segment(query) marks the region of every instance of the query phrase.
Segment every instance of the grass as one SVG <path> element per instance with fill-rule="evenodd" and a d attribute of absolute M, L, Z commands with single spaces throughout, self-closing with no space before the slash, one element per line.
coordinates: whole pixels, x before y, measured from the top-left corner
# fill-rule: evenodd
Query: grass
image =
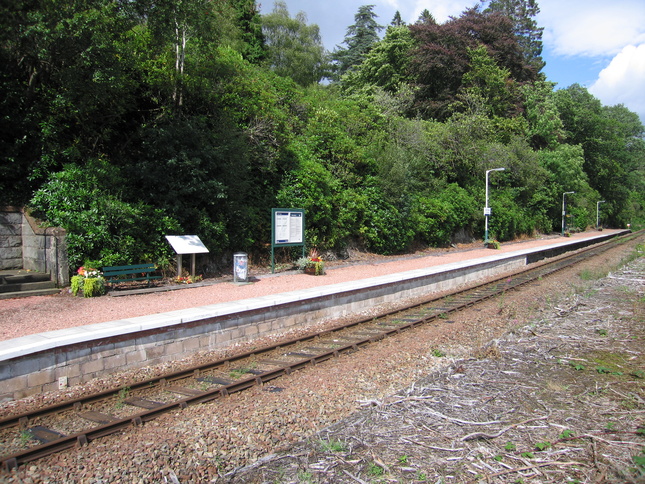
<path fill-rule="evenodd" d="M 312 483 L 313 481 L 313 475 L 311 472 L 305 471 L 299 471 L 297 476 L 299 484 L 300 483 Z"/>
<path fill-rule="evenodd" d="M 123 408 L 125 404 L 125 400 L 128 398 L 130 391 L 130 387 L 124 387 L 120 389 L 117 397 L 117 401 L 115 405 L 115 408 L 119 409 Z"/>
<path fill-rule="evenodd" d="M 380 466 L 373 462 L 370 462 L 368 468 L 368 473 L 373 476 L 378 477 L 383 475 L 384 473 L 384 469 Z"/>
<path fill-rule="evenodd" d="M 579 274 L 580 279 L 586 281 L 593 281 L 601 279 L 607 276 L 609 271 L 603 268 L 598 268 L 594 269 L 583 269 Z"/>
<path fill-rule="evenodd" d="M 27 446 L 28 444 L 32 439 L 32 435 L 29 431 L 25 430 L 24 430 L 20 432 L 20 442 L 22 446 Z"/>
<path fill-rule="evenodd" d="M 319 440 L 319 444 L 321 448 L 324 452 L 345 452 L 347 448 L 346 444 L 338 440 L 333 439 L 331 440 Z"/>
<path fill-rule="evenodd" d="M 247 374 L 251 372 L 251 370 L 257 367 L 257 364 L 253 364 L 248 367 L 238 368 L 234 369 L 229 372 L 229 376 L 233 378 L 240 378 Z"/>
<path fill-rule="evenodd" d="M 249 373 L 250 370 L 246 368 L 239 368 L 237 369 L 232 370 L 229 372 L 229 376 L 233 378 L 239 378 Z"/>

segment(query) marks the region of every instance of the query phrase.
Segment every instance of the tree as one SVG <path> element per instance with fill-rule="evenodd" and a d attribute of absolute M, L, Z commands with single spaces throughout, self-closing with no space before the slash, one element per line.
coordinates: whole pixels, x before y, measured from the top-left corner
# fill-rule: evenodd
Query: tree
<path fill-rule="evenodd" d="M 538 27 L 534 18 L 539 14 L 540 10 L 536 0 L 481 0 L 482 3 L 490 2 L 484 13 L 499 12 L 507 16 L 513 21 L 515 34 L 517 35 L 527 64 L 530 65 L 538 72 L 544 67 L 544 62 L 541 56 L 542 50 L 542 38 L 543 28 Z"/>
<path fill-rule="evenodd" d="M 275 71 L 278 75 L 290 77 L 299 84 L 304 86 L 318 82 L 328 74 L 328 68 L 327 53 L 322 43 L 318 25 L 307 25 L 307 17 L 303 12 L 299 12 L 294 19 L 290 18 L 286 3 L 281 0 L 275 2 L 273 12 L 262 17 L 263 32 L 266 42 L 270 68 Z"/>
<path fill-rule="evenodd" d="M 240 50 L 245 59 L 254 64 L 260 64 L 266 59 L 266 52 L 264 39 L 262 31 L 262 24 L 260 14 L 255 0 L 229 0 L 233 6 L 237 14 L 237 24 L 242 32 L 242 39 L 244 44 Z M 223 3 L 225 5 L 229 2 L 217 2 L 218 4 Z"/>
<path fill-rule="evenodd" d="M 510 71 L 498 66 L 488 53 L 485 47 L 481 45 L 475 49 L 468 49 L 471 67 L 463 76 L 462 91 L 468 96 L 475 96 L 481 98 L 492 116 L 505 117 L 517 112 L 516 104 L 519 103 L 517 90 L 514 82 L 510 77 Z"/>
<path fill-rule="evenodd" d="M 603 107 L 600 101 L 587 91 L 584 87 L 575 84 L 565 89 L 556 91 L 555 98 L 566 133 L 568 143 L 581 145 L 584 151 L 584 169 L 589 179 L 589 183 L 607 202 L 605 210 L 608 214 L 610 223 L 623 225 L 627 222 L 626 215 L 619 213 L 627 207 L 631 192 L 636 187 L 634 174 L 641 172 L 645 163 L 645 154 L 642 137 L 643 127 L 636 115 L 630 112 L 623 106 Z"/>
<path fill-rule="evenodd" d="M 346 49 L 338 47 L 332 55 L 332 59 L 336 62 L 335 69 L 338 78 L 351 69 L 359 65 L 371 49 L 379 40 L 379 33 L 384 27 L 380 25 L 376 22 L 377 15 L 373 11 L 374 5 L 360 6 L 354 18 L 356 23 L 348 27 L 343 44 L 347 45 Z"/>
<path fill-rule="evenodd" d="M 402 20 L 400 12 L 397 10 L 391 22 L 391 26 L 397 27 L 404 26 L 405 22 Z"/>
<path fill-rule="evenodd" d="M 528 123 L 528 135 L 532 146 L 536 149 L 547 148 L 545 147 L 554 148 L 565 138 L 562 121 L 554 99 L 554 95 L 553 91 L 555 83 L 539 80 L 536 82 L 522 86 L 522 91 L 524 98 L 524 105 L 525 117 Z"/>
<path fill-rule="evenodd" d="M 417 46 L 411 53 L 410 68 L 417 87 L 417 110 L 422 116 L 444 120 L 451 114 L 450 105 L 456 100 L 456 96 L 462 84 L 464 75 L 470 68 L 470 59 L 467 49 L 476 49 L 482 44 L 498 66 L 508 70 L 510 78 L 521 84 L 535 80 L 537 74 L 524 60 L 521 49 L 509 18 L 499 13 L 483 14 L 474 8 L 468 10 L 458 18 L 453 18 L 444 24 L 418 23 L 410 27 Z"/>
<path fill-rule="evenodd" d="M 343 87 L 356 90 L 366 86 L 378 86 L 390 93 L 395 93 L 404 85 L 408 84 L 411 80 L 408 74 L 409 53 L 415 44 L 407 25 L 399 27 L 388 27 L 385 37 L 372 48 L 361 64 L 347 73 L 342 79 Z"/>
<path fill-rule="evenodd" d="M 0 187 L 7 198 L 23 203 L 30 198 L 31 193 L 51 172 L 59 169 L 67 162 L 81 163 L 95 155 L 122 145 L 121 133 L 128 114 L 137 103 L 134 98 L 136 82 L 130 74 L 135 70 L 129 45 L 125 42 L 136 22 L 131 9 L 108 0 L 98 0 L 60 4 L 49 2 L 25 2 L 14 0 L 9 12 L 2 12 L 0 54 L 2 61 L 0 81 L 3 93 L 1 130 Z"/>
<path fill-rule="evenodd" d="M 426 9 L 424 9 L 417 20 L 416 24 L 437 24 L 436 20 L 432 14 Z"/>

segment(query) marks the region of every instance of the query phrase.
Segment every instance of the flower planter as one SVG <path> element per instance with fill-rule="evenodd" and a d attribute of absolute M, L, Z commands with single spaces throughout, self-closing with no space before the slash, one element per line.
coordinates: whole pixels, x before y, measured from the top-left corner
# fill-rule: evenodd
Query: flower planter
<path fill-rule="evenodd" d="M 304 257 L 299 259 L 297 263 L 299 269 L 303 271 L 303 273 L 313 275 L 324 275 L 324 262 L 321 257 L 319 257 L 316 250 L 312 249 L 310 253 L 309 257 Z"/>

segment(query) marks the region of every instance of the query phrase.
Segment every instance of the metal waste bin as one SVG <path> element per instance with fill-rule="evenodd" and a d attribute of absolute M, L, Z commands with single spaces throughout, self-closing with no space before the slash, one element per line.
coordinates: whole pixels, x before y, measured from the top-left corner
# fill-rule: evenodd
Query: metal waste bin
<path fill-rule="evenodd" d="M 240 252 L 234 254 L 234 282 L 248 282 L 248 260 L 247 253 Z"/>

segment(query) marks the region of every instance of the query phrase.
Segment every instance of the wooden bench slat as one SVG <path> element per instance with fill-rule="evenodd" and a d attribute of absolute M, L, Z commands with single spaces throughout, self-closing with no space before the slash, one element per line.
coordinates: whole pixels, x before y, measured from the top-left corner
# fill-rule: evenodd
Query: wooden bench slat
<path fill-rule="evenodd" d="M 145 263 L 147 264 L 142 264 L 119 266 L 115 266 L 103 267 L 103 276 L 108 283 L 128 282 L 135 281 L 141 281 L 145 280 L 149 282 L 153 279 L 161 279 L 162 276 L 151 275 L 152 272 L 156 271 L 156 265 L 153 263 Z"/>
<path fill-rule="evenodd" d="M 102 268 L 105 270 L 124 270 L 153 269 L 157 268 L 155 264 L 150 263 L 148 264 L 131 265 L 121 266 L 109 266 Z"/>
<path fill-rule="evenodd" d="M 138 269 L 136 270 L 120 270 L 116 271 L 108 270 L 104 270 L 103 273 L 104 276 L 118 275 L 127 274 L 134 274 L 152 272 L 155 270 L 153 269 L 148 269 L 146 270 Z"/>
<path fill-rule="evenodd" d="M 110 283 L 115 282 L 122 282 L 135 281 L 144 280 L 161 279 L 161 276 L 151 276 L 147 277 L 127 278 L 113 278 L 106 281 L 106 282 Z"/>

